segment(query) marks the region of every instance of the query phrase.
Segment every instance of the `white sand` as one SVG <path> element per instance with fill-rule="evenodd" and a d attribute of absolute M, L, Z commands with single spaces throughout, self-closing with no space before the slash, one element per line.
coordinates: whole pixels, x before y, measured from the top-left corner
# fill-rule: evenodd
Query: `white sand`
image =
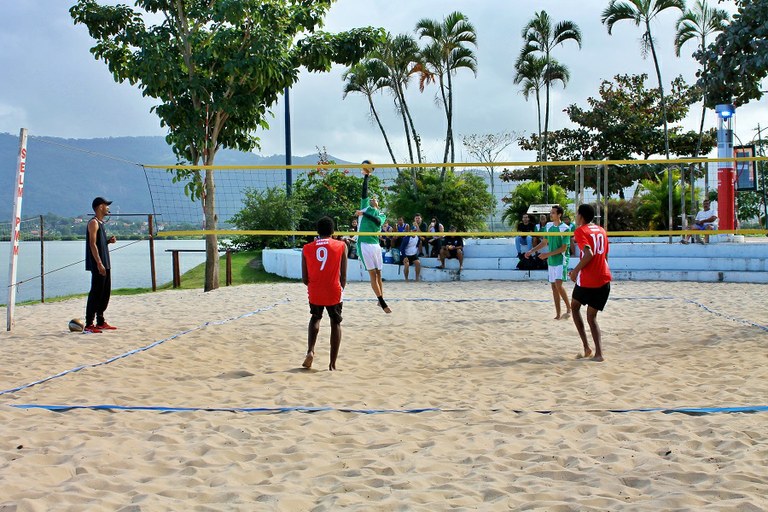
<path fill-rule="evenodd" d="M 461 282 L 439 284 L 384 282 L 393 313 L 385 316 L 376 305 L 367 283 L 350 283 L 346 292 L 339 372 L 327 372 L 329 323 L 323 319 L 313 370 L 303 370 L 308 314 L 305 288 L 300 283 L 223 288 L 214 292 L 177 291 L 112 299 L 107 319 L 121 330 L 95 335 L 65 333 L 68 320 L 83 313 L 84 299 L 18 308 L 15 331 L 0 334 L 0 392 L 84 365 L 92 365 L 162 339 L 173 338 L 148 350 L 0 396 L 0 511 L 97 510 L 149 511 L 162 510 L 524 510 L 768 510 L 768 413 L 691 415 L 656 412 L 610 412 L 615 409 L 768 406 L 768 332 L 749 323 L 768 326 L 768 285 L 617 282 L 601 321 L 605 363 L 574 360 L 581 347 L 572 321 L 556 321 L 547 283 Z M 101 405 L 225 408 L 331 407 L 331 411 L 270 413 L 73 410 L 62 412 L 11 407 L 18 404 Z M 435 412 L 362 414 L 339 409 L 398 410 L 436 407 Z"/>

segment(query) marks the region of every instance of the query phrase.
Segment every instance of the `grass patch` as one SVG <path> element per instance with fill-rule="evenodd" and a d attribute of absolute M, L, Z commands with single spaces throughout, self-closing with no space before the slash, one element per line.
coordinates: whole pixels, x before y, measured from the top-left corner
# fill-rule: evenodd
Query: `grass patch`
<path fill-rule="evenodd" d="M 232 285 L 281 283 L 288 282 L 298 282 L 299 280 L 281 277 L 264 271 L 261 261 L 261 250 L 257 251 L 246 251 L 232 253 Z M 205 262 L 181 275 L 181 289 L 204 289 Z M 121 288 L 112 290 L 111 296 L 127 296 L 144 294 L 153 292 L 150 286 L 145 288 Z M 224 287 L 226 283 L 226 255 L 222 255 L 220 259 L 219 275 L 220 287 Z M 46 303 L 53 302 L 58 302 L 75 298 L 87 297 L 87 294 L 73 294 L 64 296 L 46 297 Z M 158 291 L 174 289 L 171 282 L 156 286 Z M 20 306 L 40 303 L 39 299 L 16 303 Z"/>
<path fill-rule="evenodd" d="M 297 280 L 271 274 L 265 271 L 261 262 L 261 250 L 257 251 L 245 251 L 232 253 L 232 285 L 275 283 L 296 282 Z M 181 289 L 203 289 L 205 276 L 205 262 L 184 273 L 181 277 Z M 221 288 L 226 285 L 226 254 L 219 258 L 219 283 Z M 172 282 L 157 287 L 160 289 L 172 289 Z"/>

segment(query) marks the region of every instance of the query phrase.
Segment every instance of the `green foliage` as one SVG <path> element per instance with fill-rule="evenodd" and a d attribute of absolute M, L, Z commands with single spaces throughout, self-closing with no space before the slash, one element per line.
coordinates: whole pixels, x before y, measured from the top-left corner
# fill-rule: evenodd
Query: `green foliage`
<path fill-rule="evenodd" d="M 698 85 L 707 92 L 707 105 L 713 107 L 718 104 L 732 103 L 738 106 L 763 97 L 762 81 L 768 74 L 768 0 L 735 0 L 738 10 L 732 21 L 704 51 L 698 51 L 695 56 L 703 66 Z"/>
<path fill-rule="evenodd" d="M 748 221 L 761 215 L 762 197 L 760 193 L 753 191 L 748 191 L 746 192 L 738 192 L 736 195 L 736 217 L 742 222 Z"/>
<path fill-rule="evenodd" d="M 342 170 L 336 169 L 331 170 L 319 169 L 310 172 L 295 182 L 294 194 L 306 207 L 304 215 L 295 219 L 298 223 L 297 230 L 315 231 L 317 219 L 327 215 L 333 219 L 339 231 L 346 228 L 355 211 L 359 209 L 362 187 L 362 178 L 351 174 L 347 169 Z M 369 180 L 369 195 L 378 195 L 381 209 L 386 206 L 386 201 L 383 195 L 380 180 L 373 174 Z"/>
<path fill-rule="evenodd" d="M 258 146 L 257 129 L 269 129 L 267 121 L 271 109 L 285 89 L 297 82 L 301 66 L 312 71 L 328 71 L 333 63 L 351 65 L 365 57 L 384 38 L 382 29 L 360 28 L 337 34 L 317 31 L 333 1 L 281 1 L 233 0 L 211 2 L 163 0 L 135 0 L 135 10 L 125 5 L 105 6 L 94 0 L 79 0 L 69 11 L 75 23 L 85 25 L 96 43 L 90 52 L 98 59 L 104 60 L 116 81 L 138 85 L 144 95 L 160 101 L 151 109 L 160 117 L 160 125 L 168 129 L 167 141 L 172 147 L 179 162 L 212 166 L 217 152 L 221 147 L 249 151 Z M 185 183 L 185 192 L 193 199 L 202 198 L 206 229 L 215 230 L 217 222 L 213 172 L 180 172 L 175 179 Z M 213 260 L 217 243 L 216 235 L 207 235 L 206 290 L 218 288 L 218 267 Z"/>
<path fill-rule="evenodd" d="M 255 189 L 249 189 L 245 190 L 244 208 L 232 217 L 231 221 L 239 230 L 272 230 L 287 231 L 294 230 L 297 223 L 307 209 L 305 204 L 294 195 L 289 197 L 284 189 L 274 187 L 263 191 Z M 239 250 L 252 250 L 266 248 L 276 248 L 291 247 L 290 236 L 235 236 L 231 242 L 232 246 Z"/>
<path fill-rule="evenodd" d="M 617 199 L 609 199 L 608 204 L 608 231 L 640 231 L 646 228 L 640 222 L 635 211 L 638 207 L 639 203 L 638 198 L 631 199 L 633 200 Z"/>
<path fill-rule="evenodd" d="M 669 204 L 668 197 L 669 189 L 667 171 L 661 176 L 642 180 L 638 189 L 639 194 L 637 198 L 638 205 L 635 211 L 640 229 L 659 230 L 669 230 L 668 221 Z M 679 172 L 673 170 L 673 208 L 672 217 L 674 222 L 680 222 L 681 206 L 681 190 L 679 186 Z"/>
<path fill-rule="evenodd" d="M 515 229 L 523 214 L 527 212 L 528 208 L 531 204 L 545 204 L 549 203 L 562 205 L 567 214 L 569 202 L 566 190 L 558 185 L 551 185 L 549 188 L 549 195 L 550 201 L 546 201 L 541 182 L 535 181 L 530 181 L 519 185 L 513 190 L 511 194 L 501 200 L 507 205 L 502 216 L 502 220 Z"/>
<path fill-rule="evenodd" d="M 426 217 L 436 216 L 447 229 L 451 225 L 456 225 L 459 231 L 481 230 L 485 228 L 485 221 L 492 211 L 495 203 L 494 197 L 488 192 L 486 182 L 482 177 L 469 172 L 457 173 L 449 168 L 441 179 L 442 172 L 438 169 L 418 170 L 415 176 L 415 186 L 413 174 L 401 171 L 390 190 L 390 202 L 389 211 L 393 217 L 401 216 L 410 220 L 417 212 Z"/>

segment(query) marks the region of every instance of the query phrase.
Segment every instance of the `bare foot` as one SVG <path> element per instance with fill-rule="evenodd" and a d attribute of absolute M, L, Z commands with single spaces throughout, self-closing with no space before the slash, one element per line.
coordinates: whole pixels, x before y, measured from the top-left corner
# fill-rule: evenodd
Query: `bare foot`
<path fill-rule="evenodd" d="M 583 355 L 580 354 L 576 356 L 576 359 L 580 359 L 591 358 L 592 356 L 592 351 L 587 349 Z"/>
<path fill-rule="evenodd" d="M 392 312 L 391 309 L 392 308 L 386 307 L 382 309 L 384 310 L 383 311 L 388 314 Z"/>
<path fill-rule="evenodd" d="M 591 359 L 593 360 L 591 361 L 599 362 L 603 362 L 604 360 L 603 356 L 601 355 L 597 355 Z"/>
<path fill-rule="evenodd" d="M 554 320 L 560 320 L 561 316 L 560 315 L 556 315 L 558 316 L 554 317 Z"/>
<path fill-rule="evenodd" d="M 313 353 L 309 352 L 306 356 L 304 362 L 302 363 L 302 367 L 309 369 L 311 368 L 313 361 Z"/>

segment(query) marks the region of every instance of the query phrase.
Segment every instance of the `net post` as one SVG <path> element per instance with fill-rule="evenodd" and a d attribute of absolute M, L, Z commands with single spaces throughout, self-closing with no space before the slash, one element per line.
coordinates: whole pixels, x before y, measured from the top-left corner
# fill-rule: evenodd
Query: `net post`
<path fill-rule="evenodd" d="M 151 274 L 152 292 L 157 291 L 156 278 L 155 254 L 154 251 L 154 239 L 153 214 L 148 214 L 149 243 L 149 247 L 150 265 Z"/>
<path fill-rule="evenodd" d="M 44 216 L 40 214 L 40 229 L 39 233 L 40 243 L 40 270 L 41 292 L 41 303 L 45 303 L 45 267 L 44 244 Z"/>

